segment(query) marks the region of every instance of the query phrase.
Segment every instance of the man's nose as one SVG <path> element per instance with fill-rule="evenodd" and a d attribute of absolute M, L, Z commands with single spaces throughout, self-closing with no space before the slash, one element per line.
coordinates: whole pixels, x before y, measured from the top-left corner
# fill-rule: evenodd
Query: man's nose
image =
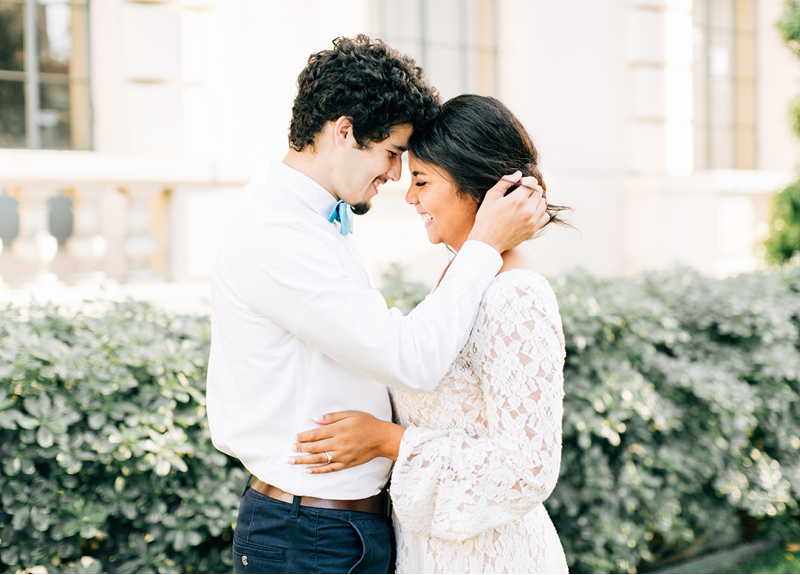
<path fill-rule="evenodd" d="M 396 156 L 392 161 L 390 168 L 386 173 L 387 178 L 393 181 L 397 181 L 401 178 L 402 172 L 402 160 L 400 156 Z"/>

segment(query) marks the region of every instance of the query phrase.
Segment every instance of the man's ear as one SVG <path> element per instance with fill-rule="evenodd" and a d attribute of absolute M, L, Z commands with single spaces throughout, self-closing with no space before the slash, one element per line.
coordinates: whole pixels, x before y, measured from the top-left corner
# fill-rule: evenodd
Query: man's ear
<path fill-rule="evenodd" d="M 341 115 L 333 124 L 332 136 L 334 145 L 338 146 L 345 145 L 352 145 L 353 139 L 353 126 L 350 118 Z"/>

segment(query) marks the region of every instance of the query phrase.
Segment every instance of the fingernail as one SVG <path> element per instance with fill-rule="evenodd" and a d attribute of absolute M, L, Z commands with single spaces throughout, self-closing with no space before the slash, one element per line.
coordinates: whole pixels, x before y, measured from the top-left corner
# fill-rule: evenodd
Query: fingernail
<path fill-rule="evenodd" d="M 287 460 L 289 464 L 294 464 L 296 459 L 291 457 Z"/>
<path fill-rule="evenodd" d="M 300 445 L 294 444 L 291 446 L 293 451 L 297 452 L 300 451 L 299 446 Z"/>
<path fill-rule="evenodd" d="M 313 473 L 311 469 L 310 468 L 306 468 L 304 471 L 304 472 L 309 474 Z"/>
<path fill-rule="evenodd" d="M 321 422 L 322 421 L 324 416 L 312 416 L 312 420 L 317 423 Z"/>

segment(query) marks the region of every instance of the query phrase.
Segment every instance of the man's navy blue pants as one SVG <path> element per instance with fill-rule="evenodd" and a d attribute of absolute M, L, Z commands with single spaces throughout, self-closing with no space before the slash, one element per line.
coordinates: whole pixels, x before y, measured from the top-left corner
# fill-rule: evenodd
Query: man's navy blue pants
<path fill-rule="evenodd" d="M 242 496 L 233 542 L 234 573 L 388 573 L 391 567 L 392 545 L 391 527 L 381 514 L 299 507 L 300 498 L 296 496 L 292 505 L 268 497 L 248 487 Z"/>

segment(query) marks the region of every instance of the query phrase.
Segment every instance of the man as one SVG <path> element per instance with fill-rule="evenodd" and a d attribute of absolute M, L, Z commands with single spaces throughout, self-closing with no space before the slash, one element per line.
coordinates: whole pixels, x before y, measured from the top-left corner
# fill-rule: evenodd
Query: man
<path fill-rule="evenodd" d="M 382 517 L 381 493 L 392 465 L 385 457 L 334 474 L 309 474 L 288 462 L 297 433 L 313 426 L 313 416 L 350 409 L 368 412 L 385 421 L 392 417 L 386 384 L 402 390 L 430 391 L 440 380 L 466 341 L 483 293 L 502 265 L 500 254 L 530 236 L 546 221 L 541 193 L 522 187 L 504 196 L 520 174 L 498 184 L 481 206 L 472 232 L 436 290 L 406 318 L 397 310 L 388 310 L 348 237 L 350 211 L 365 214 L 380 185 L 401 176 L 401 154 L 406 150 L 409 136 L 437 112 L 438 97 L 413 61 L 378 41 L 363 37 L 336 40 L 333 49 L 314 54 L 299 77 L 290 130 L 290 150 L 283 161 L 272 164 L 268 180 L 233 223 L 223 240 L 212 278 L 212 340 L 208 379 L 208 418 L 215 447 L 241 461 L 254 477 L 242 498 L 234 539 L 235 572 L 385 572 L 389 569 L 391 530 Z"/>

